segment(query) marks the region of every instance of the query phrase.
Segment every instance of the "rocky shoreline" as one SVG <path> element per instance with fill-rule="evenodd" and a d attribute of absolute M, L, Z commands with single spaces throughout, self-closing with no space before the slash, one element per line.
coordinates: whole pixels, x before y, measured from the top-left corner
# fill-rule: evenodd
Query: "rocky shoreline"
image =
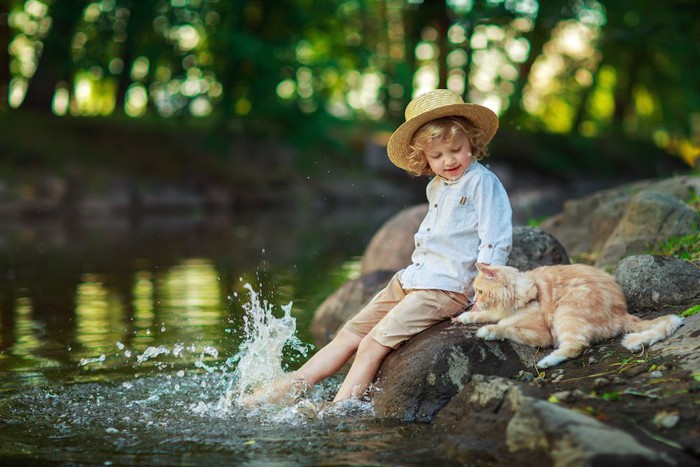
<path fill-rule="evenodd" d="M 475 337 L 477 326 L 454 325 L 448 321 L 425 331 L 388 356 L 382 366 L 372 396 L 378 416 L 429 423 L 435 435 L 436 449 L 447 459 L 472 465 L 700 465 L 700 314 L 692 314 L 676 334 L 635 355 L 620 346 L 620 337 L 596 344 L 579 357 L 542 372 L 533 364 L 544 350 L 507 342 L 487 342 Z M 682 176 L 660 181 L 638 182 L 565 203 L 564 210 L 537 227 L 516 227 L 510 265 L 526 270 L 542 265 L 585 261 L 612 272 L 627 297 L 630 312 L 647 319 L 670 313 L 677 314 L 700 303 L 700 264 L 677 258 L 645 254 L 651 245 L 693 232 L 700 222 L 697 205 L 700 177 Z M 325 344 L 345 320 L 359 309 L 395 272 L 409 263 L 414 234 L 427 206 L 419 205 L 401 211 L 378 231 L 364 253 L 360 277 L 344 284 L 317 309 L 311 330 L 318 344 Z"/>

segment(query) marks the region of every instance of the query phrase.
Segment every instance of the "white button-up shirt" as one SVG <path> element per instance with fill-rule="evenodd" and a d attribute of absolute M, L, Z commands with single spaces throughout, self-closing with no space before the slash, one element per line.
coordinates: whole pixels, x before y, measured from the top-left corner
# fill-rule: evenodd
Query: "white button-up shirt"
<path fill-rule="evenodd" d="M 415 246 L 411 264 L 401 273 L 400 281 L 404 289 L 434 289 L 458 292 L 472 296 L 472 283 L 477 273 L 475 262 L 502 265 L 506 263 L 512 244 L 512 211 L 506 191 L 498 178 L 479 162 L 473 160 L 466 171 L 458 180 L 449 181 L 439 177 L 433 178 L 427 185 L 426 192 L 429 204 L 429 210 L 414 238 Z"/>

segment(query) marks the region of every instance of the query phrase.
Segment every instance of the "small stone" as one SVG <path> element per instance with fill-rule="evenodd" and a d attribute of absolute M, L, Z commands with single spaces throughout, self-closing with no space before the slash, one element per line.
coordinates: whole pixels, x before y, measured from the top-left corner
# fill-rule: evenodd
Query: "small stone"
<path fill-rule="evenodd" d="M 592 357 L 589 357 L 588 362 L 590 364 L 594 364 L 598 362 L 598 361 L 594 356 L 590 356 Z"/>
<path fill-rule="evenodd" d="M 597 377 L 593 382 L 593 386 L 596 390 L 597 389 L 610 385 L 610 380 L 604 377 Z"/>
<path fill-rule="evenodd" d="M 656 370 L 649 373 L 650 377 L 655 379 L 660 378 L 664 375 L 663 374 L 661 371 Z"/>
<path fill-rule="evenodd" d="M 660 411 L 654 416 L 653 423 L 660 428 L 664 428 L 669 429 L 674 427 L 678 422 L 680 418 L 678 412 L 674 412 Z"/>
<path fill-rule="evenodd" d="M 557 381 L 561 380 L 564 374 L 564 370 L 560 368 L 558 368 L 551 371 L 550 376 L 553 382 L 557 382 Z"/>
<path fill-rule="evenodd" d="M 614 384 L 625 384 L 626 382 L 627 381 L 623 378 L 619 376 L 613 376 L 612 380 L 610 381 Z"/>

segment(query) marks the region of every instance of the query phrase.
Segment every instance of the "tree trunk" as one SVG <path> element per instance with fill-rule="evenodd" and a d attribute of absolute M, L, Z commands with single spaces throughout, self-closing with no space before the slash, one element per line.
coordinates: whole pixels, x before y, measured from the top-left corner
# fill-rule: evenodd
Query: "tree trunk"
<path fill-rule="evenodd" d="M 7 109 L 10 76 L 9 65 L 10 57 L 8 48 L 11 38 L 8 22 L 8 12 L 6 7 L 0 7 L 0 111 Z M 2 5 L 7 2 L 1 1 Z"/>
<path fill-rule="evenodd" d="M 579 128 L 583 122 L 586 115 L 589 101 L 593 91 L 596 87 L 598 78 L 598 69 L 593 72 L 593 82 L 580 93 L 580 100 L 577 106 L 575 115 L 574 116 L 572 124 L 569 130 L 569 134 L 575 134 L 579 132 Z"/>
<path fill-rule="evenodd" d="M 624 76 L 624 79 L 619 79 L 615 90 L 613 120 L 613 128 L 620 133 L 624 132 L 624 119 L 631 110 L 634 89 L 637 79 L 637 74 L 642 64 L 644 51 L 641 49 L 633 49 L 629 64 L 624 75 L 619 72 L 625 68 L 618 67 L 618 77 Z"/>
<path fill-rule="evenodd" d="M 30 82 L 23 105 L 40 110 L 50 112 L 56 85 L 60 81 L 72 82 L 71 76 L 73 71 L 73 66 L 71 54 L 71 43 L 75 30 L 76 25 L 82 16 L 83 11 L 88 2 L 84 0 L 58 0 L 50 7 L 49 14 L 52 19 L 52 25 L 47 37 L 43 40 L 43 50 L 39 59 L 36 71 Z"/>
<path fill-rule="evenodd" d="M 449 52 L 448 32 L 450 25 L 450 20 L 447 14 L 447 9 L 444 3 L 442 3 L 442 8 L 438 8 L 435 12 L 434 24 L 438 34 L 437 44 L 439 49 L 439 54 L 437 58 L 438 62 L 439 78 L 438 88 L 443 89 L 447 88 L 448 69 L 447 62 L 447 56 Z"/>
<path fill-rule="evenodd" d="M 130 75 L 134 60 L 140 53 L 143 42 L 140 40 L 141 36 L 148 34 L 152 29 L 151 23 L 153 18 L 153 12 L 156 5 L 156 0 L 143 0 L 133 1 L 124 1 L 129 10 L 129 17 L 126 29 L 126 39 L 124 44 L 122 56 L 123 68 L 118 77 L 115 105 L 115 112 L 123 112 L 124 108 L 126 93 L 129 87 L 132 83 Z"/>
<path fill-rule="evenodd" d="M 520 106 L 522 99 L 524 89 L 528 82 L 530 73 L 535 61 L 539 58 L 543 51 L 544 46 L 551 38 L 552 31 L 557 24 L 561 21 L 569 18 L 570 14 L 571 8 L 565 8 L 558 2 L 540 2 L 540 9 L 531 32 L 528 37 L 530 44 L 530 50 L 527 59 L 519 65 L 518 78 L 514 83 L 514 90 L 510 97 L 510 104 L 502 116 L 501 121 L 509 125 L 516 126 L 516 122 L 518 118 L 523 112 Z"/>

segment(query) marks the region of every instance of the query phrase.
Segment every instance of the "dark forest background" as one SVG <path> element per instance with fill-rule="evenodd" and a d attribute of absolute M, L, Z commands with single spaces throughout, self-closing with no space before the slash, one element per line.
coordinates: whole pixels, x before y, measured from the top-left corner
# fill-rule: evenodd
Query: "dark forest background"
<path fill-rule="evenodd" d="M 447 87 L 463 94 L 466 100 L 487 105 L 501 116 L 501 130 L 491 149 L 502 161 L 552 174 L 649 177 L 693 168 L 700 153 L 700 3 L 693 0 L 652 1 L 574 0 L 552 1 L 522 0 L 322 0 L 0 0 L 0 174 L 4 181 L 0 197 L 27 196 L 22 187 L 47 174 L 69 179 L 107 171 L 145 180 L 156 178 L 179 183 L 199 179 L 249 187 L 252 180 L 343 169 L 362 177 L 368 155 L 384 145 L 391 131 L 403 121 L 403 110 L 412 97 L 430 89 Z"/>

